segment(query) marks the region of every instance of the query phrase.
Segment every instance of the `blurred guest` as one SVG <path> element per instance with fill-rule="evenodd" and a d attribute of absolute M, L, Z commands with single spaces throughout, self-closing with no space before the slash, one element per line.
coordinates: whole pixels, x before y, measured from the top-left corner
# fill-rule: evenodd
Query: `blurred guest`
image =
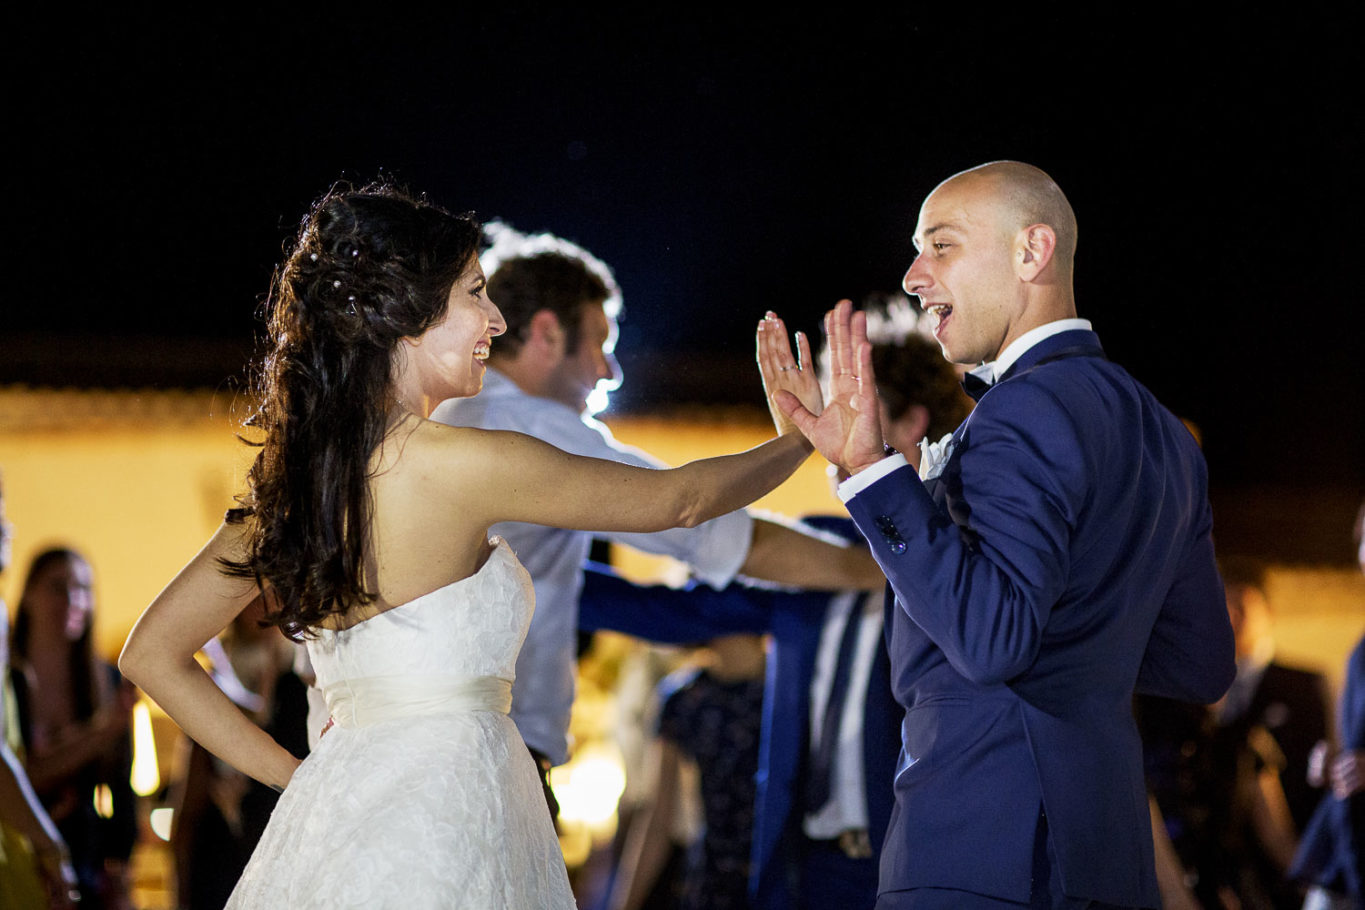
<path fill-rule="evenodd" d="M 221 910 L 262 835 L 279 795 L 274 790 L 244 775 L 188 739 L 190 753 L 185 776 L 172 793 L 175 823 L 172 842 L 176 863 L 177 893 L 181 910 Z M 222 636 L 204 648 L 212 663 L 212 675 L 229 697 L 285 748 L 301 760 L 309 754 L 306 729 L 307 701 L 304 683 L 294 671 L 295 647 L 273 627 L 261 624 L 266 610 L 262 597 L 237 616 Z"/>
<path fill-rule="evenodd" d="M 36 556 L 30 566 L 16 614 L 11 648 L 12 672 L 21 734 L 31 781 L 71 851 L 84 907 L 123 908 L 128 905 L 126 868 L 137 834 L 133 795 L 129 783 L 132 753 L 129 719 L 137 692 L 94 654 L 92 576 L 90 564 L 75 550 L 53 547 Z"/>
<path fill-rule="evenodd" d="M 20 746 L 16 723 L 9 722 L 13 712 L 12 690 L 8 683 L 9 617 L 6 605 L 0 599 L 0 906 L 9 910 L 39 910 L 46 907 L 71 907 L 76 886 L 75 876 L 64 841 L 37 797 L 15 752 Z M 0 484 L 0 574 L 7 570 L 11 557 L 12 528 L 7 520 L 3 488 Z"/>
<path fill-rule="evenodd" d="M 1200 904 L 1188 884 L 1181 861 L 1175 851 L 1159 807 L 1154 797 L 1149 797 L 1149 809 L 1151 817 L 1155 857 L 1155 866 L 1162 907 L 1166 910 L 1200 910 Z"/>
<path fill-rule="evenodd" d="M 1243 740 L 1218 727 L 1211 707 L 1152 697 L 1138 697 L 1133 705 L 1142 737 L 1147 784 L 1155 802 L 1154 824 L 1160 824 L 1195 898 L 1206 907 L 1285 908 L 1298 906 L 1299 896 L 1285 876 L 1294 844 L 1292 824 L 1276 770 L 1278 751 L 1271 736 L 1259 727 Z"/>
<path fill-rule="evenodd" d="M 612 910 L 640 910 L 668 859 L 672 824 L 680 792 L 683 762 L 690 761 L 698 768 L 704 819 L 703 833 L 689 851 L 679 906 L 685 910 L 738 910 L 747 906 L 747 888 L 763 695 L 764 657 L 762 638 L 752 635 L 731 635 L 712 640 L 706 649 L 712 659 L 699 668 L 690 668 L 668 677 L 660 687 L 662 703 L 659 722 L 657 787 L 652 806 L 636 819 L 628 836 L 622 872 L 615 883 L 609 905 Z"/>
<path fill-rule="evenodd" d="M 626 870 L 623 861 L 631 830 L 638 827 L 636 821 L 652 809 L 659 786 L 660 745 L 657 737 L 660 709 L 658 689 L 662 681 L 692 656 L 675 648 L 634 641 L 621 645 L 622 655 L 612 688 L 612 737 L 620 752 L 626 781 L 616 807 L 617 825 L 612 841 L 595 850 L 579 874 L 575 889 L 582 909 L 605 910 L 616 878 Z M 642 910 L 674 910 L 679 899 L 688 846 L 700 838 L 702 825 L 699 789 L 694 766 L 683 766 L 685 780 L 682 792 L 672 797 L 678 803 L 669 834 L 668 858 L 647 898 L 641 904 Z M 589 630 L 579 634 L 593 643 L 594 650 L 602 639 Z"/>
<path fill-rule="evenodd" d="M 871 590 L 789 591 L 735 584 L 719 592 L 699 585 L 687 589 L 637 588 L 603 573 L 589 572 L 583 596 L 584 622 L 591 627 L 605 626 L 657 641 L 680 641 L 729 630 L 771 633 L 750 886 L 754 906 L 765 909 L 871 907 L 876 899 L 879 856 L 894 800 L 891 787 L 899 754 L 902 711 L 893 698 L 884 633 L 884 585 Z M 876 302 L 869 308 L 868 323 L 885 441 L 918 466 L 922 438 L 937 439 L 957 425 L 971 409 L 951 366 L 919 332 L 908 299 Z M 848 517 L 823 516 L 806 519 L 806 525 L 849 545 L 864 547 L 864 539 Z"/>
<path fill-rule="evenodd" d="M 1326 739 L 1315 748 L 1310 767 L 1312 782 L 1318 786 L 1329 785 L 1306 829 L 1290 873 L 1311 886 L 1304 910 L 1342 910 L 1365 907 L 1365 708 L 1365 638 L 1361 639 L 1349 657 L 1346 679 L 1339 707 L 1340 752 L 1332 756 Z M 1358 563 L 1365 573 L 1365 503 L 1361 507 L 1354 526 Z"/>
<path fill-rule="evenodd" d="M 899 749 L 899 711 L 892 697 L 882 627 L 882 591 L 795 591 L 735 583 L 720 591 L 696 583 L 680 589 L 632 584 L 599 565 L 585 573 L 581 620 L 587 628 L 610 628 L 657 642 L 682 642 L 698 634 L 771 633 L 757 771 L 758 783 L 749 888 L 756 908 L 871 907 L 876 897 L 877 858 L 892 806 L 891 785 Z M 824 516 L 808 519 L 805 527 L 829 533 L 831 541 L 857 536 L 849 519 Z M 810 786 L 817 776 L 824 786 Z"/>
<path fill-rule="evenodd" d="M 1309 756 L 1316 743 L 1328 738 L 1328 684 L 1323 674 L 1290 666 L 1276 660 L 1272 608 L 1266 594 L 1265 567 L 1254 559 L 1234 558 L 1219 559 L 1228 610 L 1234 633 L 1237 658 L 1237 675 L 1229 692 L 1214 708 L 1220 738 L 1240 742 L 1267 737 L 1260 750 L 1270 753 L 1296 834 L 1305 827 L 1319 799 L 1307 781 Z"/>

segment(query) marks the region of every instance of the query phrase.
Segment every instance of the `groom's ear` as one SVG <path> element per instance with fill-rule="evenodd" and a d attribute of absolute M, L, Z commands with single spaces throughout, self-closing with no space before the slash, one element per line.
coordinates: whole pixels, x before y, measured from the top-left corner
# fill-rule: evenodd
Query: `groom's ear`
<path fill-rule="evenodd" d="M 1057 235 L 1051 227 L 1043 223 L 1037 223 L 1021 229 L 1015 237 L 1013 253 L 1013 263 L 1016 274 L 1023 282 L 1034 282 L 1047 268 L 1051 262 L 1057 246 Z"/>

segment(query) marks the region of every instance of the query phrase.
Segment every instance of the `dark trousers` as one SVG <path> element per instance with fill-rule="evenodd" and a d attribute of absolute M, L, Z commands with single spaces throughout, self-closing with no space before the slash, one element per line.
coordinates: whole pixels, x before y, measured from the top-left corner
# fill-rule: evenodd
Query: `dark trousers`
<path fill-rule="evenodd" d="M 797 910 L 871 910 L 877 901 L 878 863 L 875 857 L 857 859 L 848 857 L 840 848 L 837 841 L 814 841 L 801 836 L 800 873 Z"/>

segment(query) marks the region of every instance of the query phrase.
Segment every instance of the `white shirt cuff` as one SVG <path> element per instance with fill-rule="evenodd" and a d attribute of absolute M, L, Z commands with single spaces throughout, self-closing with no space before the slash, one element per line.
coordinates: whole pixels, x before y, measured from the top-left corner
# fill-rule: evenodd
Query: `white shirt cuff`
<path fill-rule="evenodd" d="M 842 502 L 848 502 L 861 491 L 899 468 L 908 466 L 908 461 L 903 454 L 898 453 L 885 458 L 860 472 L 849 477 L 838 486 L 837 493 Z"/>

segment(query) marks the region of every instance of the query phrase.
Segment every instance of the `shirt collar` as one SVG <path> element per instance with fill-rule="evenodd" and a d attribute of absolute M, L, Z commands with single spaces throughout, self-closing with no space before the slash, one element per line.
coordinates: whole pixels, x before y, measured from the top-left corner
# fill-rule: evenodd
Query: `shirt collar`
<path fill-rule="evenodd" d="M 994 361 L 985 363 L 969 372 L 988 384 L 992 384 L 1005 374 L 1014 363 L 1028 350 L 1045 339 L 1062 332 L 1075 330 L 1094 331 L 1089 320 L 1078 318 L 1068 318 L 1047 323 L 1026 332 L 1009 344 Z"/>
<path fill-rule="evenodd" d="M 495 397 L 507 395 L 519 392 L 519 387 L 508 377 L 495 367 L 489 366 L 485 371 L 481 390 L 478 396 Z"/>

